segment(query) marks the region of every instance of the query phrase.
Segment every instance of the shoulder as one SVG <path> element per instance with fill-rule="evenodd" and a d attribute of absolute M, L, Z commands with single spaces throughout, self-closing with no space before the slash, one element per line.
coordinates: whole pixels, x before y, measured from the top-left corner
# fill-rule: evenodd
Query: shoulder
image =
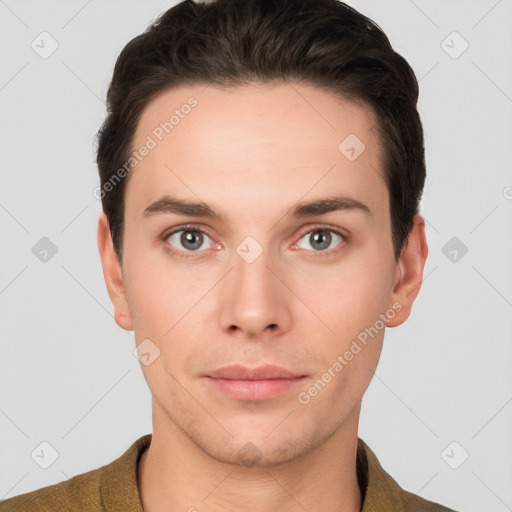
<path fill-rule="evenodd" d="M 75 476 L 69 480 L 65 481 L 23 494 L 0 502 L 0 512 L 17 512 L 33 510 L 44 512 L 55 512 L 75 510 L 91 510 L 89 511 L 101 510 L 100 495 L 99 491 L 101 475 L 103 467 L 95 470 Z"/>
<path fill-rule="evenodd" d="M 405 490 L 383 469 L 374 453 L 363 440 L 358 439 L 357 458 L 357 472 L 360 485 L 365 490 L 365 494 L 362 512 L 456 512 L 438 503 L 427 500 L 417 495 Z"/>
<path fill-rule="evenodd" d="M 0 502 L 0 512 L 24 512 L 28 511 L 49 512 L 75 512 L 84 511 L 93 512 L 107 510 L 138 510 L 140 503 L 140 499 L 137 483 L 137 464 L 140 457 L 151 440 L 151 433 L 136 440 L 123 455 L 109 464 L 88 472 L 80 474 L 68 480 L 17 496 Z"/>
<path fill-rule="evenodd" d="M 409 492 L 402 489 L 401 492 L 401 499 L 404 505 L 404 509 L 408 511 L 421 512 L 455 512 L 454 510 L 446 507 L 438 503 L 427 500 L 415 494 Z"/>

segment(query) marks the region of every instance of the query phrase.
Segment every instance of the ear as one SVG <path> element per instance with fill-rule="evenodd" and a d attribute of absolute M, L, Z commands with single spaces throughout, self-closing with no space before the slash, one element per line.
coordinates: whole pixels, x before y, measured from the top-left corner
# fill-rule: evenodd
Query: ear
<path fill-rule="evenodd" d="M 387 327 L 394 327 L 402 324 L 410 315 L 413 303 L 417 296 L 421 287 L 424 267 L 428 254 L 428 248 L 425 235 L 425 222 L 422 216 L 418 214 L 414 218 L 414 223 L 396 266 L 395 282 L 393 292 L 390 300 L 389 307 L 395 304 L 394 310 L 397 312 L 395 316 L 387 321 Z"/>
<path fill-rule="evenodd" d="M 99 218 L 98 225 L 97 239 L 104 277 L 108 292 L 114 308 L 114 317 L 117 324 L 122 328 L 126 330 L 133 330 L 133 325 L 126 298 L 125 290 L 121 266 L 118 256 L 114 249 L 110 231 L 109 222 L 104 212 L 102 211 Z"/>

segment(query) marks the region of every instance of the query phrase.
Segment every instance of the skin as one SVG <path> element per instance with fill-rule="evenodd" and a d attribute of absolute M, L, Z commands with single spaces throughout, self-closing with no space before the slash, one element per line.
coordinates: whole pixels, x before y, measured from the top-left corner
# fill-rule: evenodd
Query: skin
<path fill-rule="evenodd" d="M 152 394 L 153 438 L 139 465 L 138 478 L 144 511 L 191 510 L 297 511 L 301 510 L 360 511 L 362 500 L 356 476 L 357 435 L 361 401 L 377 366 L 386 328 L 381 329 L 307 405 L 299 402 L 296 395 L 312 386 L 351 345 L 354 338 L 385 314 L 387 327 L 399 326 L 407 319 L 420 288 L 428 251 L 423 218 L 419 214 L 398 262 L 393 257 L 388 191 L 384 182 L 375 116 L 369 109 L 312 86 L 276 83 L 220 88 L 202 85 L 175 88 L 159 95 L 143 111 L 132 145 L 139 148 L 155 128 L 192 95 L 199 103 L 131 172 L 125 193 L 125 228 L 122 266 L 113 248 L 106 215 L 99 215 L 98 242 L 106 283 L 119 327 L 134 331 L 137 344 L 149 338 L 161 353 L 149 366 L 140 364 Z M 236 400 L 208 386 L 204 373 L 234 362 L 252 368 L 271 363 L 306 376 L 301 384 L 280 396 L 262 401 Z M 144 208 L 165 195 L 207 203 L 222 219 L 167 214 L 143 217 Z M 295 218 L 289 213 L 297 204 L 335 195 L 356 199 L 370 208 L 371 216 L 357 209 L 338 210 L 307 218 Z M 180 243 L 181 232 L 172 239 L 163 235 L 189 222 L 208 232 L 199 251 Z M 351 162 L 337 146 L 351 133 L 365 143 L 365 150 Z M 264 251 L 250 264 L 235 251 L 247 236 L 253 237 Z M 348 238 L 332 237 L 328 248 L 321 250 L 310 236 L 322 229 L 333 229 Z M 393 304 L 400 304 L 401 310 L 388 319 Z"/>

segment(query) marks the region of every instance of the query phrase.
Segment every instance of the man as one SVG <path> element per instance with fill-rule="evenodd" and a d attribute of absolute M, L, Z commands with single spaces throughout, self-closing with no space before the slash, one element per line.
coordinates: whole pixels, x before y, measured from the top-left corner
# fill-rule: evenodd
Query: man
<path fill-rule="evenodd" d="M 417 109 L 418 85 L 410 66 L 392 49 L 385 35 L 373 22 L 337 0 L 216 0 L 206 3 L 180 2 L 124 48 L 117 62 L 108 95 L 108 116 L 99 133 L 98 160 L 103 210 L 98 223 L 98 243 L 106 284 L 119 327 L 134 331 L 143 373 L 152 393 L 153 433 L 137 440 L 125 454 L 111 464 L 64 482 L 4 501 L 1 510 L 290 511 L 445 511 L 450 510 L 400 489 L 357 433 L 361 402 L 378 363 L 386 327 L 401 325 L 408 317 L 420 287 L 428 250 L 419 206 L 425 178 L 423 134 Z"/>

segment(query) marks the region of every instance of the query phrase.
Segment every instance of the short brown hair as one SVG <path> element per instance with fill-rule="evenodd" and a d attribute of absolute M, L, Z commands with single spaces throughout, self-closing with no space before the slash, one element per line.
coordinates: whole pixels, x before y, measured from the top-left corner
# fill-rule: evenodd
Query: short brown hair
<path fill-rule="evenodd" d="M 181 85 L 206 83 L 221 86 L 233 86 L 281 80 L 301 82 L 327 90 L 346 98 L 358 100 L 371 107 L 376 114 L 383 153 L 382 164 L 389 193 L 392 237 L 394 255 L 397 260 L 412 228 L 414 216 L 418 211 L 426 175 L 422 124 L 417 110 L 418 84 L 413 71 L 404 58 L 395 52 L 385 34 L 373 21 L 338 0 L 215 0 L 201 3 L 188 0 L 176 5 L 164 13 L 142 33 L 126 45 L 117 59 L 107 97 L 107 116 L 98 134 L 97 160 L 102 192 L 105 185 L 128 160 L 137 124 L 145 107 L 161 92 Z M 122 257 L 124 214 L 124 193 L 129 177 L 128 172 L 118 185 L 101 194 L 103 209 L 109 221 L 113 244 L 120 261 Z"/>

